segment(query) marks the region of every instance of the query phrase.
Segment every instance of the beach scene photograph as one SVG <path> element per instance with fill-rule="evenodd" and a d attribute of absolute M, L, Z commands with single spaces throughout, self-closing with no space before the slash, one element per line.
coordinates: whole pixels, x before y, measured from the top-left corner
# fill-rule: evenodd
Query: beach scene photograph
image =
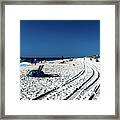
<path fill-rule="evenodd" d="M 100 20 L 20 20 L 20 62 L 19 60 L 20 66 L 20 100 L 81 100 L 79 101 L 86 100 L 100 100 Z"/>

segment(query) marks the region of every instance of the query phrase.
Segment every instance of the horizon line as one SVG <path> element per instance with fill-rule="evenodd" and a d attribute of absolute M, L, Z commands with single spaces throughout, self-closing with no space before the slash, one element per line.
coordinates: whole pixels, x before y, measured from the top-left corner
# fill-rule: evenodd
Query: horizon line
<path fill-rule="evenodd" d="M 81 57 L 94 56 L 100 56 L 100 54 L 95 54 L 93 55 L 89 55 L 83 56 L 85 55 L 81 56 L 43 56 L 45 57 L 37 56 L 20 56 L 20 58 L 63 58 L 61 57 L 66 58 L 75 57 L 73 58 Z"/>

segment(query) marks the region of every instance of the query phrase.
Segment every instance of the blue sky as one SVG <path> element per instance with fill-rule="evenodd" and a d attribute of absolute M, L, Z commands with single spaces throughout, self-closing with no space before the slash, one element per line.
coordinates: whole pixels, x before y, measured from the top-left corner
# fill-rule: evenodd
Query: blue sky
<path fill-rule="evenodd" d="M 20 23 L 20 56 L 23 57 L 57 57 L 66 56 L 66 57 L 70 56 L 75 57 L 86 56 L 91 55 L 100 54 L 100 21 L 98 20 L 21 20 Z"/>

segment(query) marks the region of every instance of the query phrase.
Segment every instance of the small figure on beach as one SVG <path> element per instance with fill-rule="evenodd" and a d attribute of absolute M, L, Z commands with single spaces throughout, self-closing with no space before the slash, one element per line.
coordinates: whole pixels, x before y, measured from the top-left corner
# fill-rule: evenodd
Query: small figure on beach
<path fill-rule="evenodd" d="M 35 58 L 34 61 L 35 66 L 37 61 Z"/>

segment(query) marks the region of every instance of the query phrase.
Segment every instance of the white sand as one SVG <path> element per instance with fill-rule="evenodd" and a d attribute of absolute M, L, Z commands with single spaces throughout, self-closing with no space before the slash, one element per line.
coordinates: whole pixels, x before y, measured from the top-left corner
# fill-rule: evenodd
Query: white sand
<path fill-rule="evenodd" d="M 95 100 L 99 98 L 100 91 L 100 87 L 95 93 L 95 88 L 96 90 L 100 83 L 100 78 L 98 74 L 100 73 L 100 62 L 96 62 L 95 59 L 90 60 L 90 58 L 80 58 L 76 58 L 78 59 L 73 59 L 73 61 L 69 61 L 69 59 L 52 61 L 47 61 L 44 63 L 38 63 L 35 65 L 30 65 L 25 67 L 21 67 L 20 70 L 20 91 L 21 89 L 20 96 L 21 94 L 20 99 L 25 100 L 31 100 L 38 97 L 40 100 L 62 100 L 66 99 L 71 100 L 75 99 L 76 100 L 88 100 L 94 93 L 94 97 L 91 99 Z M 31 70 L 33 70 L 38 69 L 39 65 L 43 65 L 42 64 L 44 65 L 43 69 L 44 73 L 49 74 L 58 74 L 61 76 L 59 77 L 43 77 L 45 78 L 39 77 L 27 77 L 26 74 Z M 58 88 L 57 89 L 51 92 L 48 92 L 56 88 Z M 43 95 L 42 97 L 40 97 L 38 96 Z M 45 93 L 49 93 L 45 95 L 44 95 Z M 64 63 L 61 62 L 65 61 L 64 62 Z M 88 81 L 88 82 L 85 81 L 89 80 Z M 89 79 L 90 77 L 90 81 Z"/>

